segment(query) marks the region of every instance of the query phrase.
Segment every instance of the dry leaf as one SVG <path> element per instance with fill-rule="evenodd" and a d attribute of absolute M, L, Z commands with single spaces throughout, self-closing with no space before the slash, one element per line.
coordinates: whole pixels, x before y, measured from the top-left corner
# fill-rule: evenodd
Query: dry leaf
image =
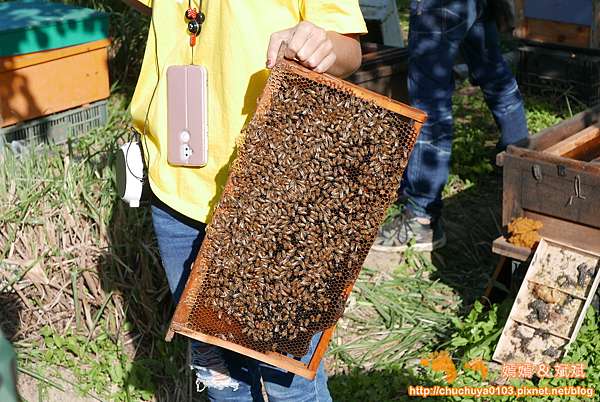
<path fill-rule="evenodd" d="M 41 259 L 25 274 L 25 278 L 29 280 L 35 284 L 42 284 L 46 285 L 49 284 L 49 280 L 42 266 L 42 262 Z M 26 263 L 21 265 L 26 267 L 35 261 L 31 260 Z"/>

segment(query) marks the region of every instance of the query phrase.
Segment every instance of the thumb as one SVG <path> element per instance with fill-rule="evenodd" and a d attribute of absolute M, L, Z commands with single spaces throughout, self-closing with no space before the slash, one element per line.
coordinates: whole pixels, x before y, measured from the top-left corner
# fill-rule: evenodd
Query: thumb
<path fill-rule="evenodd" d="M 282 43 L 288 40 L 290 35 L 290 30 L 283 31 L 279 31 L 272 34 L 270 40 L 267 53 L 267 60 L 266 64 L 267 68 L 272 68 L 275 64 L 277 60 L 278 53 Z"/>

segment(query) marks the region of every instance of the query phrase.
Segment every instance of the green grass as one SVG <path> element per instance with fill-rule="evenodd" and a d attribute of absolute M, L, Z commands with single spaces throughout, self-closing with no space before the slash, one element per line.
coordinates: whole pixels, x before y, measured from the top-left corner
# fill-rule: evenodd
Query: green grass
<path fill-rule="evenodd" d="M 477 374 L 461 369 L 463 364 L 474 357 L 480 357 L 488 361 L 493 353 L 493 348 L 503 327 L 510 305 L 509 301 L 499 308 L 495 307 L 490 311 L 484 311 L 481 305 L 476 305 L 472 313 L 463 322 L 456 322 L 456 331 L 450 343 L 447 347 L 457 359 L 457 366 L 459 373 L 457 380 L 450 385 L 454 387 L 469 386 L 483 386 L 499 378 L 500 371 L 496 370 L 491 372 L 488 379 L 484 380 Z M 587 313 L 584 323 L 576 340 L 562 361 L 570 363 L 584 363 L 587 367 L 585 379 L 562 379 L 558 378 L 522 380 L 513 380 L 508 384 L 516 386 L 543 387 L 555 387 L 568 385 L 597 388 L 600 383 L 600 373 L 596 369 L 598 360 L 600 356 L 600 335 L 598 331 L 598 313 L 591 307 Z M 428 369 L 416 369 L 414 374 L 418 379 L 418 383 L 424 385 L 449 385 L 443 379 L 439 373 L 435 373 Z M 573 397 L 569 398 L 564 397 L 558 398 L 528 397 L 527 401 L 535 402 L 550 401 L 577 401 L 582 399 Z M 495 397 L 493 401 L 512 402 L 522 399 L 516 397 Z M 468 398 L 432 398 L 439 401 L 466 401 Z M 600 396 L 596 395 L 593 399 L 586 400 L 600 400 Z"/>
<path fill-rule="evenodd" d="M 536 133 L 545 128 L 558 124 L 561 120 L 570 118 L 576 113 L 582 111 L 582 107 L 578 107 L 576 110 L 572 110 L 570 105 L 565 97 L 564 104 L 551 104 L 550 102 L 543 100 L 538 100 L 535 102 L 529 102 L 527 106 L 527 117 L 530 133 Z"/>
<path fill-rule="evenodd" d="M 76 391 L 82 395 L 92 396 L 101 400 L 150 400 L 159 390 L 160 385 L 156 383 L 157 372 L 173 379 L 182 374 L 181 361 L 168 358 L 172 355 L 182 355 L 182 343 L 171 345 L 161 345 L 162 350 L 157 356 L 163 355 L 165 359 L 134 359 L 128 355 L 125 344 L 114 340 L 105 332 L 90 339 L 83 335 L 77 335 L 70 331 L 58 334 L 47 325 L 40 330 L 42 348 L 26 349 L 24 344 L 20 344 L 20 366 L 36 373 L 43 373 L 44 377 L 51 378 L 54 383 L 74 382 Z M 131 331 L 131 325 L 123 329 Z M 64 376 L 65 371 L 69 373 L 68 377 Z"/>
<path fill-rule="evenodd" d="M 416 399 L 407 395 L 408 385 L 463 387 L 461 386 L 481 387 L 491 384 L 499 378 L 501 372 L 498 368 L 491 370 L 487 378 L 483 379 L 478 373 L 464 369 L 464 364 L 474 358 L 480 358 L 489 362 L 513 300 L 508 300 L 501 305 L 495 305 L 485 310 L 481 304 L 476 303 L 472 311 L 463 319 L 453 319 L 452 335 L 449 341 L 439 344 L 437 349 L 449 351 L 457 370 L 457 380 L 450 384 L 444 380 L 443 374 L 422 366 L 416 361 L 409 365 L 398 363 L 393 363 L 379 369 L 363 369 L 355 367 L 346 373 L 333 376 L 330 380 L 330 388 L 336 400 L 351 402 L 366 401 L 390 402 L 395 401 L 410 401 Z M 576 340 L 562 362 L 583 363 L 587 366 L 585 379 L 565 379 L 553 378 L 547 379 L 513 380 L 507 385 L 535 387 L 583 386 L 596 389 L 600 384 L 600 372 L 596 369 L 600 356 L 600 335 L 598 331 L 598 313 L 591 307 Z M 576 398 L 557 398 L 527 397 L 527 401 L 535 402 L 550 401 L 577 401 L 582 399 Z M 452 397 L 433 397 L 427 400 L 448 402 L 453 401 L 475 401 L 475 399 Z M 512 402 L 525 399 L 507 396 L 493 397 L 493 401 Z M 425 348 L 419 357 L 425 358 L 429 354 Z M 596 395 L 593 399 L 586 400 L 600 400 L 600 396 Z"/>
<path fill-rule="evenodd" d="M 485 309 L 475 301 L 482 293 L 497 260 L 491 252 L 491 241 L 500 235 L 501 176 L 495 165 L 495 147 L 498 131 L 479 91 L 461 83 L 454 98 L 455 132 L 450 180 L 444 192 L 445 203 L 444 216 L 449 243 L 444 249 L 432 255 L 432 265 L 412 252 L 401 267 L 386 276 L 376 275 L 365 269 L 357 287 L 330 353 L 336 359 L 332 365 L 337 371 L 330 381 L 330 388 L 336 401 L 392 401 L 413 400 L 406 395 L 407 385 L 444 384 L 441 375 L 418 367 L 416 360 L 435 350 L 448 350 L 458 366 L 477 356 L 489 361 L 511 305 L 511 301 Z M 532 134 L 576 113 L 567 103 L 550 104 L 542 99 L 528 97 L 526 101 L 528 126 Z M 405 304 L 414 305 L 419 302 L 419 289 L 427 283 L 433 287 L 427 294 L 434 299 L 441 293 L 447 297 L 447 303 L 437 303 L 442 307 L 440 321 L 432 328 L 402 320 L 414 313 L 406 311 Z M 591 310 L 576 343 L 566 361 L 585 361 L 593 368 L 600 358 L 599 350 L 591 345 L 597 345 L 597 315 Z M 481 386 L 481 378 L 469 371 L 460 370 L 457 385 Z M 594 372 L 585 381 L 553 380 L 552 385 L 577 384 L 599 385 L 598 373 Z M 421 314 L 433 314 L 428 303 L 424 302 L 419 308 Z M 387 313 L 388 308 L 396 312 L 395 327 L 390 325 L 392 314 Z M 360 305 L 365 315 L 356 316 L 355 307 Z M 369 292 L 376 292 L 381 297 L 374 297 Z M 514 400 L 510 398 L 495 398 L 495 400 Z M 345 337 L 357 340 L 345 342 Z M 422 295 L 423 302 L 429 298 Z"/>
<path fill-rule="evenodd" d="M 405 45 L 407 44 L 409 27 L 409 14 L 410 0 L 396 0 L 399 15 L 402 32 Z"/>

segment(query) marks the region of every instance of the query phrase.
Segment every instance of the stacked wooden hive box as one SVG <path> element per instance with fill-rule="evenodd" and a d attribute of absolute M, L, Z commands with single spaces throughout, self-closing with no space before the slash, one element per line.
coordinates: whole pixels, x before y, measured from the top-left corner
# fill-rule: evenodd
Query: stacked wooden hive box
<path fill-rule="evenodd" d="M 106 14 L 88 9 L 47 2 L 20 1 L 0 3 L 0 143 L 25 143 L 45 141 L 64 142 L 69 135 L 77 135 L 104 123 L 106 119 L 106 99 L 109 95 L 108 58 L 108 18 Z"/>
<path fill-rule="evenodd" d="M 600 19 L 600 2 L 596 0 L 573 0 L 569 1 L 547 0 L 516 0 L 517 25 L 514 33 L 516 37 L 522 40 L 522 45 L 519 49 L 520 57 L 517 79 L 523 92 L 556 98 L 566 98 L 591 106 L 600 102 L 600 33 L 598 26 Z"/>
<path fill-rule="evenodd" d="M 360 69 L 348 78 L 349 81 L 362 87 L 386 96 L 398 101 L 408 103 L 407 75 L 408 63 L 408 49 L 404 47 L 394 47 L 372 42 L 362 42 L 362 63 Z"/>

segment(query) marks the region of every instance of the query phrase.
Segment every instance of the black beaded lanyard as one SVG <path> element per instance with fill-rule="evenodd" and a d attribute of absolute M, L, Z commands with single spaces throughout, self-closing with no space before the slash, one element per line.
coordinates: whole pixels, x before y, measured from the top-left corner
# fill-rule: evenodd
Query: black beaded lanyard
<path fill-rule="evenodd" d="M 205 14 L 202 11 L 202 0 L 199 0 L 198 11 L 196 8 L 192 8 L 191 0 L 188 0 L 188 8 L 185 13 L 185 18 L 187 22 L 187 30 L 190 36 L 190 40 L 189 42 L 191 49 L 191 64 L 193 64 L 194 52 L 194 47 L 196 44 L 198 35 L 199 35 L 202 29 L 202 25 L 206 18 Z"/>

